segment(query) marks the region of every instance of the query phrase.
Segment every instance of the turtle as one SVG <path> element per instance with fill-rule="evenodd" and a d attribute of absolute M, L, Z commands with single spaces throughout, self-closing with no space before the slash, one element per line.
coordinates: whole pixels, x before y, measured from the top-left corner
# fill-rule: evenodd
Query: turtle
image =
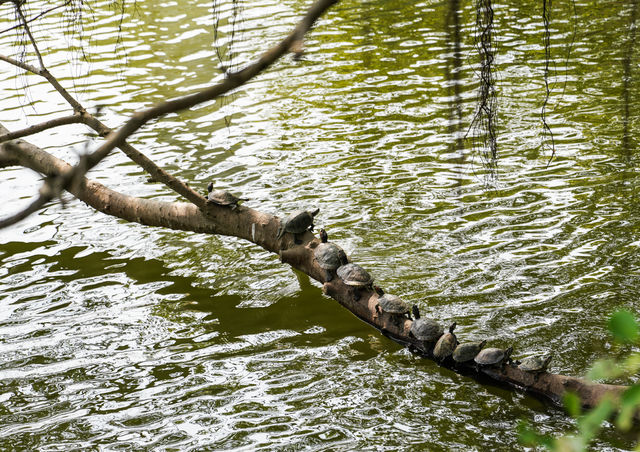
<path fill-rule="evenodd" d="M 454 351 L 452 355 L 453 358 L 456 363 L 464 363 L 473 360 L 476 356 L 483 348 L 486 344 L 486 340 L 479 342 L 474 342 L 459 344 Z"/>
<path fill-rule="evenodd" d="M 228 206 L 232 208 L 230 209 L 235 209 L 240 201 L 246 201 L 246 199 L 240 198 L 225 190 L 213 190 L 213 184 L 214 183 L 210 182 L 207 187 L 208 193 L 207 202 L 222 206 Z"/>
<path fill-rule="evenodd" d="M 457 338 L 453 332 L 457 325 L 455 321 L 449 328 L 449 332 L 442 335 L 439 339 L 435 345 L 433 350 L 433 354 L 435 358 L 442 362 L 443 361 L 452 354 L 458 344 Z"/>
<path fill-rule="evenodd" d="M 536 382 L 540 374 L 544 373 L 547 369 L 550 362 L 552 358 L 552 355 L 547 355 L 546 357 L 540 356 L 534 356 L 525 358 L 518 364 L 518 368 L 526 372 L 531 373 L 535 375 Z"/>
<path fill-rule="evenodd" d="M 410 330 L 410 336 L 412 336 L 416 339 L 423 342 L 435 342 L 443 335 L 444 331 L 443 327 L 438 322 L 433 319 L 429 318 L 420 317 L 419 312 L 415 308 L 413 312 L 415 319 L 412 323 Z"/>
<path fill-rule="evenodd" d="M 298 210 L 289 215 L 281 224 L 277 235 L 277 239 L 281 239 L 286 232 L 292 233 L 294 236 L 294 243 L 299 244 L 302 242 L 298 240 L 297 235 L 305 232 L 308 230 L 313 231 L 314 226 L 313 222 L 314 218 L 319 212 L 320 208 L 317 208 L 312 211 Z"/>
<path fill-rule="evenodd" d="M 333 278 L 333 272 L 339 268 L 339 267 L 348 263 L 348 259 L 344 250 L 334 243 L 327 243 L 328 237 L 326 231 L 323 229 L 319 229 L 321 242 L 314 250 L 314 258 L 319 267 L 321 267 L 325 272 L 325 282 L 331 281 Z"/>
<path fill-rule="evenodd" d="M 378 303 L 376 306 L 376 312 L 386 312 L 392 314 L 397 314 L 403 316 L 407 315 L 410 320 L 411 318 L 410 314 L 412 307 L 411 309 L 411 305 L 402 300 L 399 296 L 388 294 L 384 294 L 378 299 Z"/>
<path fill-rule="evenodd" d="M 475 364 L 481 367 L 500 366 L 504 366 L 504 363 L 508 361 L 511 354 L 514 348 L 510 346 L 509 348 L 505 350 L 497 348 L 489 348 L 483 349 L 478 353 L 474 359 Z"/>
<path fill-rule="evenodd" d="M 352 263 L 348 263 L 337 268 L 337 275 L 342 279 L 343 283 L 353 288 L 353 293 L 354 301 L 358 301 L 360 297 L 359 289 L 361 289 L 372 286 L 373 279 L 369 273 L 359 265 Z"/>

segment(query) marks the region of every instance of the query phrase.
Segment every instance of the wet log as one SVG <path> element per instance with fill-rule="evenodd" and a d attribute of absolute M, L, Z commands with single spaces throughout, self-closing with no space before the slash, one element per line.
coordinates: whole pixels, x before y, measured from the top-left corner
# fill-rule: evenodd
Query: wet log
<path fill-rule="evenodd" d="M 573 392 L 580 398 L 583 408 L 587 409 L 595 407 L 605 396 L 618 399 L 628 386 L 593 383 L 579 378 L 545 372 L 537 375 L 521 370 L 512 362 L 507 363 L 502 367 L 478 367 L 473 363 L 455 363 L 450 357 L 442 362 L 433 357 L 433 344 L 425 344 L 409 334 L 413 321 L 402 316 L 381 312 L 377 309 L 379 295 L 372 289 L 360 290 L 360 298 L 356 301 L 352 295 L 351 288 L 343 283 L 338 277 L 329 282 L 323 282 L 323 271 L 314 263 L 313 250 L 319 243 L 319 239 L 314 238 L 303 244 L 280 252 L 283 261 L 304 272 L 323 284 L 323 293 L 334 299 L 360 319 L 377 329 L 388 338 L 408 348 L 412 352 L 424 358 L 433 360 L 440 365 L 460 374 L 469 376 L 483 382 L 487 382 L 520 390 L 549 401 L 555 405 L 561 407 L 564 394 L 568 391 Z"/>
<path fill-rule="evenodd" d="M 325 283 L 326 273 L 315 261 L 313 252 L 321 241 L 308 231 L 296 236 L 303 244 L 295 244 L 293 235 L 287 232 L 280 240 L 276 237 L 282 221 L 279 217 L 241 205 L 234 209 L 206 202 L 203 196 L 202 209 L 191 203 L 157 201 L 129 196 L 110 189 L 97 182 L 85 178 L 68 189 L 74 196 L 99 211 L 119 218 L 149 226 L 167 227 L 172 229 L 232 236 L 246 240 L 280 256 L 281 260 L 321 283 L 325 294 L 334 299 L 360 319 L 377 329 L 386 336 L 424 358 L 434 360 L 432 346 L 426 346 L 408 334 L 413 320 L 376 310 L 379 295 L 372 289 L 361 289 L 358 301 L 354 299 L 352 288 L 336 277 Z M 522 390 L 560 405 L 565 392 L 570 391 L 578 395 L 584 408 L 592 408 L 605 396 L 619 397 L 628 387 L 617 385 L 592 383 L 579 378 L 543 372 L 538 378 L 509 363 L 502 368 L 483 367 L 478 369 L 472 364 L 457 365 L 449 358 L 439 364 L 463 375 L 468 375 L 481 381 L 510 387 L 517 390 Z M 17 139 L 12 147 L 0 143 L 0 167 L 18 164 L 32 169 L 46 176 L 53 177 L 70 170 L 70 165 L 36 146 Z M 0 124 L 0 133 L 7 132 Z"/>

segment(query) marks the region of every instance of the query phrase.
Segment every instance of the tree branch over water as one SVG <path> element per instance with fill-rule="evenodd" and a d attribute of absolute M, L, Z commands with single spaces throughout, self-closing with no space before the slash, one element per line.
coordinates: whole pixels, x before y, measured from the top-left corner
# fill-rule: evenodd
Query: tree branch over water
<path fill-rule="evenodd" d="M 308 32 L 319 17 L 339 0 L 317 0 L 309 9 L 303 18 L 289 35 L 262 55 L 257 61 L 236 72 L 228 74 L 224 81 L 195 93 L 162 102 L 151 108 L 134 113 L 130 119 L 116 131 L 109 129 L 86 111 L 60 84 L 46 68 L 35 41 L 30 31 L 28 33 L 41 65 L 41 69 L 0 54 L 0 59 L 15 65 L 33 73 L 44 76 L 70 104 L 76 112 L 86 116 L 85 123 L 106 137 L 106 141 L 95 151 L 84 158 L 81 165 L 70 170 L 75 174 L 65 175 L 67 182 L 62 184 L 62 188 L 68 188 L 67 183 L 84 175 L 106 157 L 114 148 L 119 147 L 135 162 L 149 172 L 154 179 L 162 182 L 201 208 L 205 204 L 205 199 L 182 182 L 162 170 L 152 161 L 142 154 L 126 144 L 126 139 L 149 121 L 173 113 L 185 110 L 199 104 L 213 100 L 243 85 L 266 69 L 289 51 Z M 28 210 L 35 212 L 35 206 L 43 206 L 53 198 L 55 190 L 41 190 L 40 199 L 31 204 Z M 6 227 L 26 217 L 24 211 L 0 222 L 0 227 Z M 26 22 L 17 3 L 16 8 L 27 29 Z"/>
<path fill-rule="evenodd" d="M 264 71 L 288 52 L 302 52 L 302 39 L 319 17 L 338 0 L 317 0 L 292 32 L 253 63 L 238 71 L 228 73 L 222 82 L 191 94 L 162 102 L 150 108 L 137 112 L 117 130 L 112 130 L 87 111 L 58 81 L 47 69 L 30 32 L 29 36 L 36 50 L 41 67 L 35 67 L 7 56 L 0 56 L 1 60 L 45 78 L 70 105 L 74 113 L 12 133 L 0 126 L 0 167 L 18 165 L 33 169 L 47 178 L 38 198 L 27 208 L 4 220 L 4 225 L 12 224 L 24 218 L 67 190 L 77 198 L 102 213 L 140 224 L 194 232 L 232 236 L 246 240 L 280 256 L 281 260 L 322 284 L 324 292 L 361 319 L 391 339 L 427 359 L 434 359 L 433 346 L 417 340 L 410 334 L 412 320 L 377 309 L 380 296 L 372 289 L 363 289 L 358 300 L 354 299 L 351 288 L 339 277 L 326 282 L 326 270 L 320 267 L 313 255 L 320 241 L 309 232 L 300 235 L 303 244 L 296 245 L 290 233 L 278 238 L 281 221 L 279 217 L 243 206 L 233 209 L 207 202 L 202 195 L 163 170 L 154 162 L 126 142 L 127 138 L 151 120 L 213 100 L 238 88 Z M 606 395 L 619 396 L 627 387 L 621 386 L 589 383 L 581 379 L 548 373 L 535 376 L 509 363 L 503 367 L 477 367 L 471 364 L 456 364 L 449 359 L 439 363 L 455 372 L 538 395 L 559 405 L 566 391 L 576 392 L 585 407 L 593 407 Z M 86 178 L 87 172 L 117 147 L 155 179 L 161 182 L 191 202 L 164 202 L 125 195 Z M 497 156 L 495 90 L 491 69 L 494 59 L 492 39 L 493 14 L 490 1 L 485 0 L 479 10 L 478 28 L 480 32 L 478 44 L 484 59 L 482 74 L 481 106 L 474 122 L 484 133 L 484 149 L 488 149 L 487 160 L 494 163 Z M 106 140 L 96 151 L 80 159 L 80 163 L 74 167 L 39 148 L 19 139 L 28 135 L 75 122 L 86 124 Z M 24 28 L 28 30 L 26 19 L 22 15 Z"/>
<path fill-rule="evenodd" d="M 234 208 L 208 203 L 202 208 L 190 203 L 156 201 L 125 195 L 83 177 L 67 189 L 77 198 L 100 212 L 144 225 L 165 227 L 173 229 L 230 236 L 246 240 L 280 256 L 281 260 L 322 284 L 324 293 L 333 298 L 359 318 L 380 331 L 389 338 L 427 359 L 433 359 L 433 346 L 427 346 L 409 334 L 412 320 L 385 312 L 379 312 L 377 308 L 379 296 L 374 290 L 363 290 L 358 301 L 354 300 L 352 290 L 339 277 L 325 283 L 326 271 L 320 267 L 314 257 L 314 252 L 320 241 L 309 231 L 301 234 L 302 244 L 296 245 L 292 234 L 286 234 L 279 240 L 277 236 L 281 221 L 279 217 L 244 206 Z M 544 398 L 559 406 L 566 391 L 576 392 L 584 408 L 594 407 L 605 396 L 619 397 L 628 387 L 625 386 L 591 383 L 578 378 L 548 373 L 544 373 L 537 377 L 512 365 L 507 365 L 502 368 L 484 367 L 478 369 L 472 364 L 457 364 L 447 359 L 439 364 L 464 375 L 521 390 Z M 68 173 L 72 167 L 65 162 L 29 143 L 20 141 L 15 144 L 10 142 L 0 145 L 0 168 L 5 163 L 14 162 L 50 177 Z M 6 149 L 12 146 L 20 148 L 20 152 Z M 7 133 L 6 129 L 0 125 L 0 133 Z"/>

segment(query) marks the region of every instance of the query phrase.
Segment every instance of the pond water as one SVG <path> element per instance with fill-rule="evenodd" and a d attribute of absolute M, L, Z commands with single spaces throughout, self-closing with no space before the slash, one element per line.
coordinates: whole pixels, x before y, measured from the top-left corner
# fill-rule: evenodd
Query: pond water
<path fill-rule="evenodd" d="M 280 216 L 305 205 L 321 207 L 317 222 L 389 292 L 397 293 L 444 323 L 457 322 L 459 338 L 514 346 L 516 357 L 552 352 L 552 372 L 582 377 L 596 359 L 621 355 L 607 333 L 606 319 L 618 307 L 638 314 L 640 186 L 635 148 L 639 135 L 635 2 L 581 1 L 554 4 L 551 10 L 548 121 L 555 145 L 554 159 L 540 114 L 545 98 L 545 51 L 541 1 L 494 1 L 498 155 L 495 172 L 467 134 L 476 110 L 480 71 L 475 38 L 476 9 L 472 2 L 344 1 L 331 9 L 308 37 L 302 61 L 287 57 L 232 95 L 146 126 L 129 141 L 169 171 L 204 191 L 209 181 L 249 199 L 248 206 Z M 519 449 L 517 426 L 523 418 L 550 435 L 570 431 L 575 423 L 563 412 L 529 396 L 477 382 L 415 357 L 322 295 L 320 288 L 254 245 L 236 239 L 145 227 L 105 216 L 70 198 L 64 207 L 56 202 L 0 235 L 0 450 L 274 450 L 500 450 Z M 88 107 L 114 128 L 134 111 L 166 98 L 185 94 L 223 79 L 214 44 L 212 2 L 136 1 L 123 9 L 109 1 L 95 2 L 82 16 L 56 11 L 32 26 L 52 73 Z M 308 2 L 262 0 L 219 3 L 218 42 L 225 66 L 242 67 L 287 33 L 303 14 Z M 67 106 L 45 81 L 0 62 L 0 123 L 13 130 L 70 112 Z M 116 152 L 89 174 L 91 178 L 127 194 L 164 200 L 182 200 Z M 68 126 L 30 137 L 30 141 L 69 161 L 99 145 L 83 126 Z M 0 169 L 3 217 L 27 205 L 40 180 L 28 170 Z M 601 450 L 626 450 L 635 442 L 607 427 L 595 444 Z M 19 56 L 14 44 L 25 37 L 12 31 L 0 34 L 0 53 Z M 0 6 L 0 29 L 12 25 L 9 6 Z M 33 0 L 31 15 L 49 5 Z"/>

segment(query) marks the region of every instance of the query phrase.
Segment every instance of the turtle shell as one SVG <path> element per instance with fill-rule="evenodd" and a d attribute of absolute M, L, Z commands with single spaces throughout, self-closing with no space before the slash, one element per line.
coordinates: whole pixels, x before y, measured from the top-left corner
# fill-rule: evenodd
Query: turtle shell
<path fill-rule="evenodd" d="M 429 318 L 421 317 L 413 321 L 410 331 L 413 336 L 418 340 L 428 342 L 435 342 L 443 335 L 444 331 L 443 327 L 434 320 Z"/>
<path fill-rule="evenodd" d="M 319 212 L 319 208 L 314 211 L 310 211 L 298 210 L 289 215 L 283 222 L 278 238 L 283 236 L 285 232 L 296 234 L 304 233 L 308 229 L 313 226 L 313 221 L 315 216 Z"/>
<path fill-rule="evenodd" d="M 241 201 L 242 199 L 235 196 L 229 192 L 225 190 L 211 190 L 208 195 L 208 201 L 223 206 L 234 205 Z"/>
<path fill-rule="evenodd" d="M 379 307 L 384 311 L 393 314 L 408 314 L 411 310 L 411 306 L 399 297 L 395 295 L 385 294 L 378 299 Z"/>
<path fill-rule="evenodd" d="M 531 356 L 523 359 L 518 366 L 521 370 L 529 372 L 544 372 L 547 368 L 552 357 L 550 356 L 543 357 L 541 356 Z"/>
<path fill-rule="evenodd" d="M 373 279 L 368 272 L 358 265 L 353 263 L 349 263 L 341 266 L 337 269 L 337 274 L 343 281 L 347 285 L 358 287 L 364 287 L 370 285 L 373 281 Z"/>
<path fill-rule="evenodd" d="M 456 323 L 454 323 L 450 328 L 448 333 L 443 334 L 439 339 L 434 347 L 433 353 L 435 358 L 443 360 L 452 354 L 456 347 L 458 343 L 457 339 L 453 331 L 455 329 Z"/>
<path fill-rule="evenodd" d="M 314 252 L 314 256 L 317 263 L 321 268 L 328 270 L 335 270 L 345 263 L 346 256 L 343 250 L 338 245 L 331 243 L 320 243 L 316 248 Z"/>
<path fill-rule="evenodd" d="M 474 359 L 475 362 L 480 365 L 485 366 L 499 365 L 503 360 L 508 358 L 511 354 L 512 348 L 510 347 L 509 349 L 505 350 L 497 348 L 489 348 L 481 350 L 478 354 Z"/>
<path fill-rule="evenodd" d="M 475 342 L 460 344 L 456 347 L 454 351 L 452 356 L 454 360 L 459 363 L 467 362 L 473 360 L 476 356 L 482 349 L 486 343 L 486 340 L 481 342 Z"/>

